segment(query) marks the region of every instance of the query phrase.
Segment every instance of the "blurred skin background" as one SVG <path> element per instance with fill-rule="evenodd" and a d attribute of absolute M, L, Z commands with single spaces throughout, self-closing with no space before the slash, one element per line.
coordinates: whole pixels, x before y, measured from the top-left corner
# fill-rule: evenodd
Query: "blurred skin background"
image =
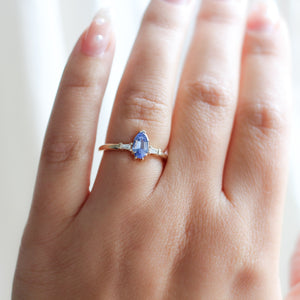
<path fill-rule="evenodd" d="M 86 27 L 97 10 L 101 7 L 110 5 L 113 12 L 113 20 L 117 38 L 117 48 L 113 67 L 101 114 L 96 146 L 103 143 L 116 90 L 137 32 L 144 10 L 150 0 L 112 0 L 108 1 L 94 0 L 14 0 L 6 1 L 2 0 L 0 4 L 0 34 L 1 38 L 0 61 L 0 182 L 0 299 L 10 299 L 12 280 L 20 241 L 29 210 L 43 137 L 62 72 L 69 54 L 78 37 Z M 290 258 L 295 246 L 300 229 L 300 134 L 300 108 L 298 99 L 300 94 L 300 0 L 278 0 L 281 12 L 285 17 L 289 25 L 292 39 L 293 63 L 294 119 L 293 137 L 291 149 L 291 170 L 284 218 L 280 267 L 283 295 L 288 291 L 289 281 Z M 94 179 L 101 156 L 96 151 L 91 178 Z"/>

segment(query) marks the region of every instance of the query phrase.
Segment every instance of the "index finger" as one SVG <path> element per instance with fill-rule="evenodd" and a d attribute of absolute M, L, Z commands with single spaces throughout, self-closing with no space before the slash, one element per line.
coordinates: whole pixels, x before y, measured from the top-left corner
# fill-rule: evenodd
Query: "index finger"
<path fill-rule="evenodd" d="M 41 156 L 33 203 L 33 213 L 38 209 L 38 213 L 34 215 L 47 220 L 59 217 L 63 219 L 73 216 L 78 210 L 89 194 L 90 173 L 100 106 L 110 71 L 114 49 L 114 41 L 108 13 L 102 10 L 95 18 L 86 32 L 81 36 L 70 57 L 64 72 L 53 109 L 46 134 Z"/>

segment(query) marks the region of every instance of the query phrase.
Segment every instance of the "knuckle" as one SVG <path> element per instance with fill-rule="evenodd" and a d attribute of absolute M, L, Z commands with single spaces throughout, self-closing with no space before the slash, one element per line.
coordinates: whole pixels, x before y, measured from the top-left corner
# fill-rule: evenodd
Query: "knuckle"
<path fill-rule="evenodd" d="M 259 283 L 266 281 L 268 277 L 265 271 L 270 269 L 266 264 L 262 258 L 258 259 L 254 259 L 246 261 L 248 262 L 243 262 L 241 268 L 237 271 L 233 281 L 232 289 L 234 294 L 243 295 L 249 295 L 249 291 L 255 286 Z"/>
<path fill-rule="evenodd" d="M 99 88 L 101 85 L 96 78 L 94 79 L 87 75 L 88 76 L 78 76 L 74 75 L 76 76 L 72 76 L 72 78 L 65 79 L 65 80 L 63 83 L 63 87 L 65 88 L 69 88 L 88 89 L 99 89 Z"/>
<path fill-rule="evenodd" d="M 58 92 L 60 96 L 66 97 L 70 99 L 76 99 L 87 102 L 99 102 L 99 98 L 103 93 L 105 89 L 106 84 L 105 75 L 106 70 L 99 71 L 95 66 L 90 66 L 88 67 L 79 62 L 78 62 L 76 66 L 68 66 L 64 73 L 62 81 Z"/>
<path fill-rule="evenodd" d="M 280 56 L 282 51 L 283 45 L 283 41 L 278 35 L 274 34 L 261 34 L 258 32 L 254 32 L 252 31 L 247 33 L 245 41 L 245 45 L 244 47 L 247 54 L 257 55 L 268 56 Z"/>
<path fill-rule="evenodd" d="M 202 20 L 215 23 L 228 24 L 238 24 L 242 22 L 241 3 L 237 1 L 229 2 L 224 2 L 220 3 L 219 1 L 207 1 L 207 2 L 203 4 L 202 8 L 199 13 L 199 20 L 202 21 Z"/>
<path fill-rule="evenodd" d="M 242 121 L 247 119 L 247 124 L 249 124 L 256 129 L 265 134 L 273 132 L 277 132 L 281 133 L 287 126 L 287 118 L 285 114 L 281 108 L 277 105 L 276 105 L 271 102 L 268 103 L 250 104 L 245 107 L 241 113 L 241 117 Z"/>
<path fill-rule="evenodd" d="M 221 107 L 225 108 L 231 105 L 234 100 L 234 96 L 232 91 L 228 88 L 214 80 L 197 80 L 195 81 L 187 82 L 185 87 L 188 95 L 192 100 L 206 104 L 212 107 Z"/>
<path fill-rule="evenodd" d="M 71 57 L 64 71 L 62 83 L 61 85 L 64 87 L 90 89 L 97 89 L 102 88 L 104 80 L 100 80 L 107 77 L 107 67 L 101 62 L 94 58 L 90 57 L 86 59 L 82 60 L 76 56 Z"/>
<path fill-rule="evenodd" d="M 99 100 L 102 94 L 103 90 L 103 88 L 98 83 L 97 85 L 92 83 L 83 83 L 76 82 L 78 83 L 72 82 L 74 83 L 64 83 L 59 90 L 59 96 L 65 99 L 74 99 L 71 101 L 79 101 L 83 103 L 87 103 L 89 106 L 94 104 L 97 108 L 99 105 Z"/>
<path fill-rule="evenodd" d="M 128 120 L 144 123 L 156 124 L 161 125 L 165 125 L 169 115 L 169 108 L 166 102 L 165 97 L 147 93 L 135 92 L 131 92 L 124 98 L 123 113 L 124 117 Z"/>
<path fill-rule="evenodd" d="M 80 138 L 71 136 L 58 136 L 60 137 L 54 136 L 46 138 L 43 148 L 42 153 L 42 159 L 46 161 L 49 164 L 64 164 L 71 161 L 84 159 L 87 158 L 88 149 L 80 142 Z"/>
<path fill-rule="evenodd" d="M 159 12 L 155 9 L 152 8 L 147 11 L 144 16 L 143 20 L 143 24 L 144 24 L 151 27 L 153 26 L 157 30 L 165 30 L 169 32 L 176 31 L 180 29 L 180 18 L 176 17 L 176 14 L 167 14 Z"/>

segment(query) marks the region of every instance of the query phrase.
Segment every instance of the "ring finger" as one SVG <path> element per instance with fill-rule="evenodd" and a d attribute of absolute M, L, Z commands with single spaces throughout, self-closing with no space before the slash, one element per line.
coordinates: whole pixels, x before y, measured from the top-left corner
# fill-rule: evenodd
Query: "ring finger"
<path fill-rule="evenodd" d="M 165 150 L 168 144 L 175 88 L 179 65 L 186 32 L 189 26 L 192 14 L 193 0 L 152 0 L 145 14 L 139 34 L 136 41 L 118 91 L 108 131 L 107 138 L 107 143 L 130 143 L 138 132 L 142 130 L 146 131 L 153 146 Z M 106 151 L 103 158 L 95 185 L 96 195 L 98 190 L 117 190 L 121 190 L 132 182 L 131 173 L 135 179 L 133 189 L 138 189 L 142 186 L 144 194 L 152 190 L 161 174 L 163 165 L 160 159 L 149 157 L 143 163 L 133 160 L 129 153 L 117 153 L 113 151 Z M 111 181 L 110 174 L 116 179 Z"/>

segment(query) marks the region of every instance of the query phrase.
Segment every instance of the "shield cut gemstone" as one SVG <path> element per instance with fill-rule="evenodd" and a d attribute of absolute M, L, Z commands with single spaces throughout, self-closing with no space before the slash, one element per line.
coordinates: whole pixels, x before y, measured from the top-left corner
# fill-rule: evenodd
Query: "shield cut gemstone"
<path fill-rule="evenodd" d="M 149 150 L 149 140 L 147 134 L 143 131 L 142 131 L 138 133 L 134 139 L 132 147 L 132 151 L 134 154 L 136 159 L 143 159 L 148 154 Z"/>

